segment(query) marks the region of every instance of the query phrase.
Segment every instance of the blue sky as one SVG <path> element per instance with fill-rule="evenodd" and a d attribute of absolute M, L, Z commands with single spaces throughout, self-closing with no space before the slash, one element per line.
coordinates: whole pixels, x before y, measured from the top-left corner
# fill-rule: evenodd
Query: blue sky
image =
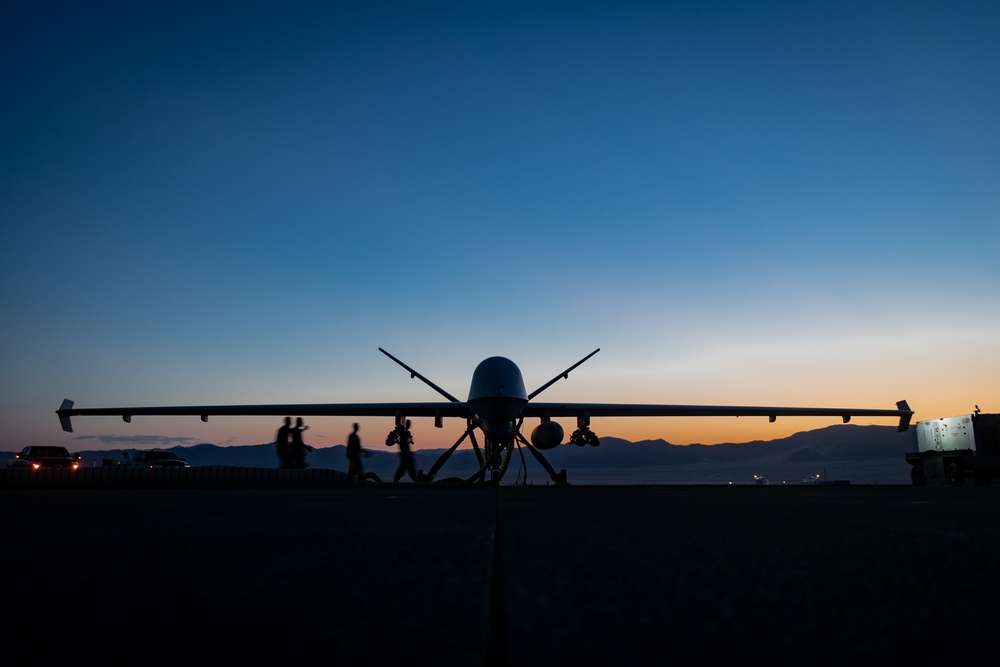
<path fill-rule="evenodd" d="M 906 397 L 921 419 L 1000 408 L 1000 313 L 995 306 L 1000 287 L 1000 8 L 994 3 L 551 3 L 171 3 L 27 4 L 3 10 L 0 213 L 2 228 L 0 359 L 0 449 L 39 443 L 94 449 L 100 442 L 253 444 L 269 441 L 278 424 L 269 419 L 77 419 L 75 434 L 63 434 L 53 413 L 65 396 L 84 406 L 431 400 L 437 396 L 377 352 L 382 346 L 461 398 L 478 361 L 498 353 L 519 363 L 530 391 L 598 346 L 603 351 L 544 394 L 550 400 L 881 407 Z M 598 434 L 706 443 L 771 438 L 827 424 L 822 420 L 659 419 L 595 423 Z M 344 442 L 351 420 L 314 420 L 310 436 L 319 447 Z M 448 446 L 458 431 L 417 423 L 416 446 Z M 389 424 L 363 422 L 367 441 L 378 442 Z"/>

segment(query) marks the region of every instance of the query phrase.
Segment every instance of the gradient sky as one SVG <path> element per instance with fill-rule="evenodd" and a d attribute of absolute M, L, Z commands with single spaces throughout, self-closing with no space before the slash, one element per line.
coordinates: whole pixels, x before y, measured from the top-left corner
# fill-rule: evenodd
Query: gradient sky
<path fill-rule="evenodd" d="M 85 406 L 438 400 L 438 395 L 376 351 L 380 345 L 462 399 L 476 364 L 487 356 L 505 355 L 520 365 L 530 391 L 599 346 L 603 351 L 541 395 L 544 400 L 893 408 L 904 397 L 921 419 L 1000 408 L 1000 5 L 994 2 L 364 3 L 14 3 L 0 14 L 3 103 L 0 107 L 0 277 L 0 449 L 62 443 L 73 449 L 269 442 L 280 419 L 77 418 L 74 435 L 61 432 L 54 412 L 64 397 Z M 769 439 L 831 423 L 824 419 L 666 419 L 594 421 L 598 435 L 708 443 Z M 314 419 L 306 442 L 325 447 L 344 442 L 351 419 Z M 429 420 L 415 420 L 416 447 L 450 446 L 462 424 L 436 431 Z M 364 420 L 364 444 L 380 447 L 391 420 Z"/>

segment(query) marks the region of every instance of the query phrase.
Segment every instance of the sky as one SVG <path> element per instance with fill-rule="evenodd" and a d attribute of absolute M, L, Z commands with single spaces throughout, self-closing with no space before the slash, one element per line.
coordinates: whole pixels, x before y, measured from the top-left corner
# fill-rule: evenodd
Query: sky
<path fill-rule="evenodd" d="M 76 418 L 74 433 L 63 433 L 54 412 L 66 397 L 80 407 L 413 401 L 441 398 L 378 351 L 381 346 L 446 390 L 465 399 L 474 366 L 488 356 L 507 356 L 521 367 L 529 393 L 596 348 L 602 351 L 538 397 L 550 401 L 887 408 L 906 398 L 919 420 L 1000 408 L 1000 10 L 997 2 L 388 3 L 163 2 L 11 3 L 0 11 L 0 141 L 0 450 L 61 443 L 73 451 L 186 444 L 247 445 L 272 441 L 280 420 L 272 418 Z M 778 438 L 831 423 L 812 419 L 594 419 L 597 435 L 708 444 Z M 320 448 L 345 442 L 352 419 L 314 418 L 305 441 Z M 415 447 L 448 447 L 464 428 L 415 419 Z M 364 445 L 380 447 L 392 420 L 361 419 Z"/>

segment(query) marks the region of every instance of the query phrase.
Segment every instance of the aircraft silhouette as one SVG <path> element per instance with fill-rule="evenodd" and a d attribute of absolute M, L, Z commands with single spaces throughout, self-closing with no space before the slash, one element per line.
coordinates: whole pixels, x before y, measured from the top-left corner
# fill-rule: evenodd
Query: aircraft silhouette
<path fill-rule="evenodd" d="M 552 419 L 558 417 L 576 417 L 577 428 L 568 440 L 570 444 L 598 446 L 599 439 L 589 426 L 592 417 L 713 416 L 766 416 L 772 423 L 779 416 L 840 417 L 845 424 L 853 417 L 899 417 L 898 431 L 906 431 L 913 414 L 905 400 L 897 402 L 897 410 L 742 406 L 627 404 L 536 402 L 534 398 L 560 379 L 568 379 L 568 374 L 601 350 L 598 348 L 529 394 L 526 390 L 520 369 L 509 359 L 497 355 L 483 360 L 474 371 L 467 401 L 461 401 L 380 347 L 381 352 L 447 399 L 447 402 L 405 402 L 338 404 L 305 404 L 100 408 L 75 408 L 73 401 L 65 399 L 57 413 L 64 431 L 72 432 L 71 418 L 77 416 L 121 416 L 127 423 L 136 415 L 198 416 L 206 423 L 209 416 L 281 416 L 285 415 L 318 416 L 393 417 L 398 428 L 410 417 L 433 417 L 435 426 L 441 428 L 445 417 L 466 419 L 466 430 L 450 449 L 444 452 L 427 473 L 419 471 L 418 482 L 432 482 L 438 471 L 466 438 L 470 439 L 480 467 L 478 472 L 467 479 L 468 483 L 499 483 L 514 450 L 522 445 L 533 455 L 556 483 L 566 483 L 566 470 L 556 472 L 540 452 L 560 446 L 564 437 L 563 427 Z M 522 432 L 524 418 L 538 418 L 541 422 L 532 430 L 530 443 Z M 484 444 L 481 448 L 474 432 L 478 429 L 483 434 Z"/>

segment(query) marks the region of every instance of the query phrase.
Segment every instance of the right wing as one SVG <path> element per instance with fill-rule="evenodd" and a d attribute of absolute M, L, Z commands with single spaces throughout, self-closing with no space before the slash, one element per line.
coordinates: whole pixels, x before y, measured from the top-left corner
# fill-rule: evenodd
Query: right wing
<path fill-rule="evenodd" d="M 66 398 L 57 412 L 63 431 L 72 432 L 71 418 L 77 416 L 121 416 L 125 422 L 131 422 L 132 416 L 198 416 L 206 423 L 209 416 L 348 416 L 367 417 L 372 416 L 401 417 L 454 417 L 467 418 L 470 412 L 466 402 L 448 402 L 420 403 L 414 402 L 335 404 L 288 404 L 254 405 L 192 406 L 86 408 L 75 408 L 73 402 Z"/>

